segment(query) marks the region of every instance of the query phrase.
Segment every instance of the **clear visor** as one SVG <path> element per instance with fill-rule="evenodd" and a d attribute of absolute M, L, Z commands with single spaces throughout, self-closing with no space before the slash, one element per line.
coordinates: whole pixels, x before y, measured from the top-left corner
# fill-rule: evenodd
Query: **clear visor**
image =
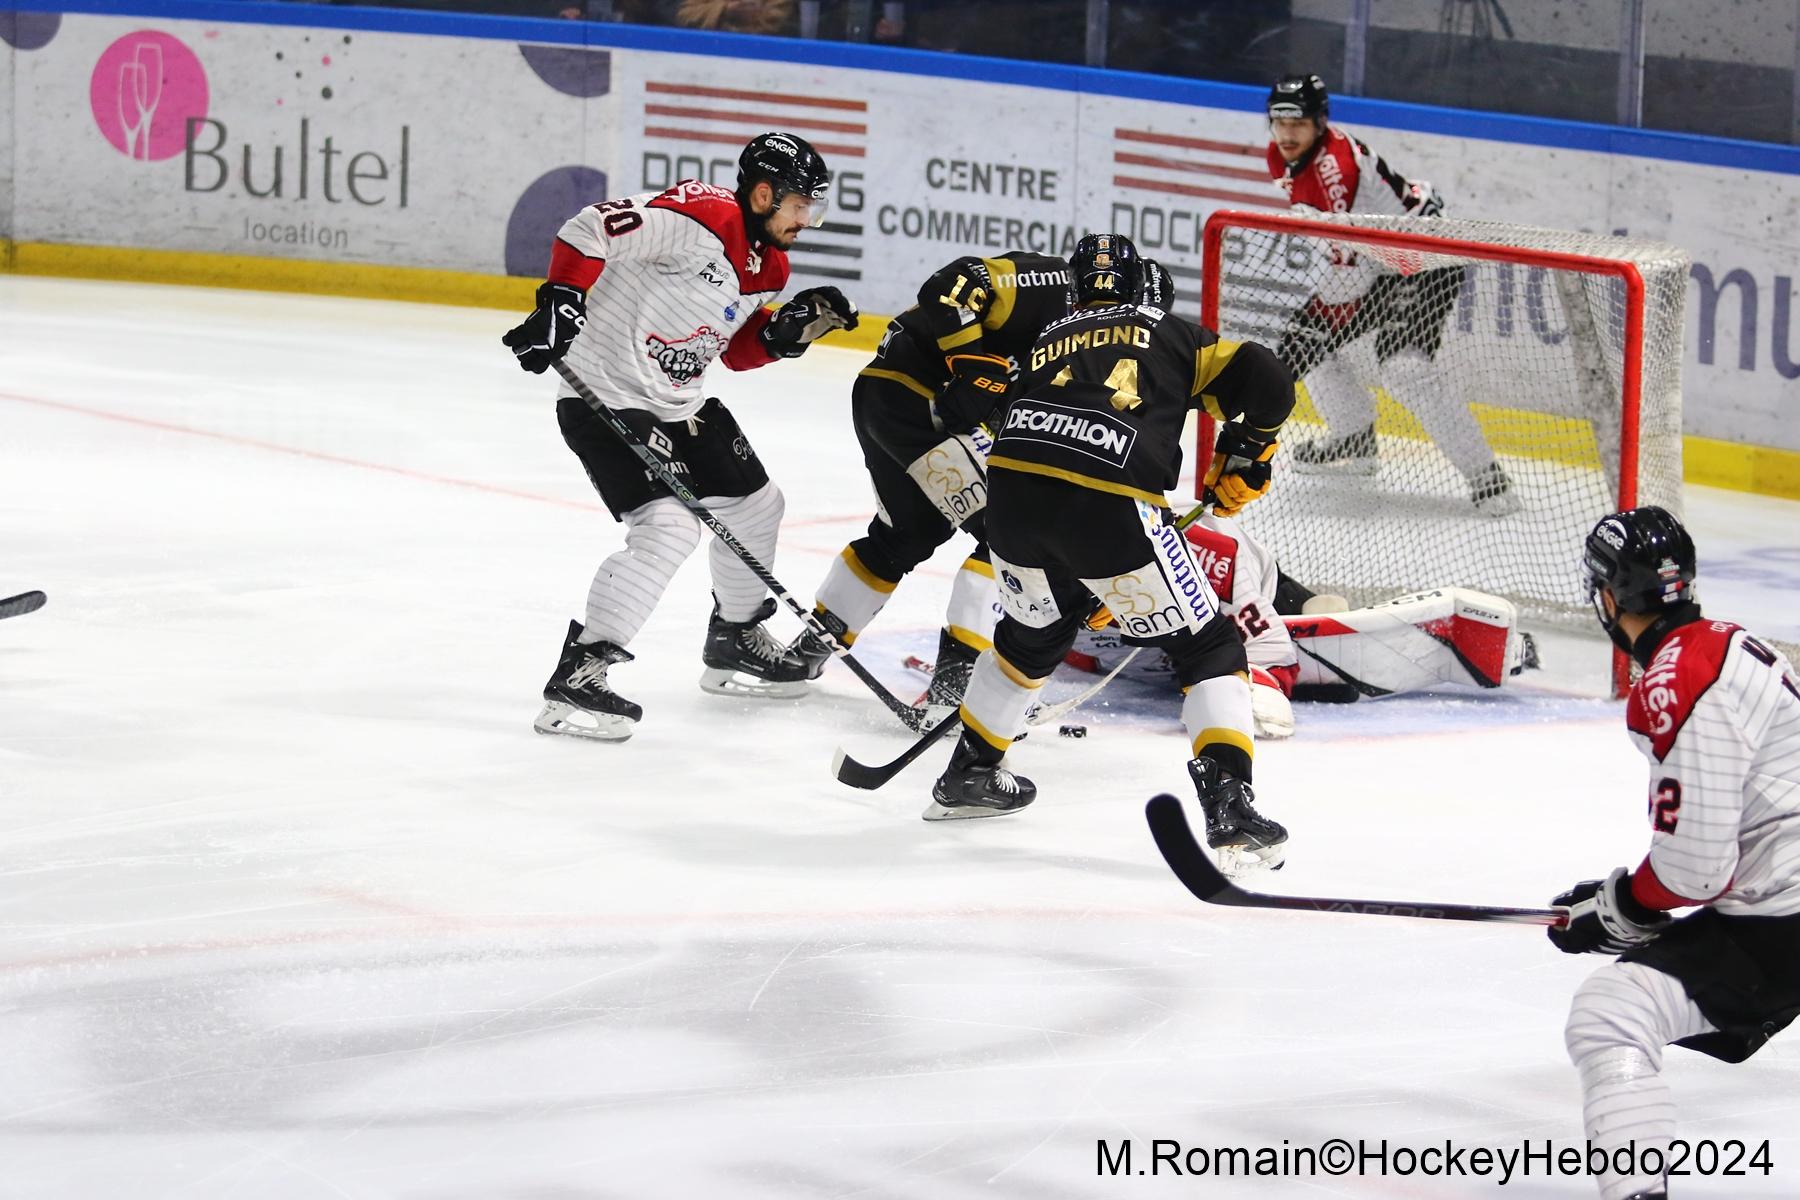
<path fill-rule="evenodd" d="M 783 197 L 781 211 L 801 221 L 809 228 L 819 228 L 823 223 L 829 208 L 829 197 L 822 191 L 819 195 L 809 197 L 798 193 L 791 193 Z"/>

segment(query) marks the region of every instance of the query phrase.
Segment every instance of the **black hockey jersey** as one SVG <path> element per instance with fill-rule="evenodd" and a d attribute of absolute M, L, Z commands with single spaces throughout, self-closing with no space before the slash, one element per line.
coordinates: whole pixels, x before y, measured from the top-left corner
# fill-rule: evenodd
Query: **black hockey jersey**
<path fill-rule="evenodd" d="M 1148 305 L 1091 305 L 1050 324 L 1032 346 L 1018 396 L 1004 412 L 988 469 L 1028 472 L 1160 505 L 1179 479 L 1182 461 L 1182 438 L 1188 410 L 1200 406 L 1217 420 L 1242 419 L 1261 432 L 1272 435 L 1284 423 L 1294 404 L 1293 378 L 1272 351 L 1257 343 L 1224 341 L 1213 331 Z"/>
<path fill-rule="evenodd" d="M 1061 258 L 1018 250 L 996 258 L 964 256 L 939 269 L 920 286 L 916 303 L 891 321 L 874 361 L 862 373 L 901 382 L 928 400 L 951 378 L 947 360 L 951 355 L 985 355 L 1022 361 L 1044 326 L 1068 312 L 1068 264 Z"/>

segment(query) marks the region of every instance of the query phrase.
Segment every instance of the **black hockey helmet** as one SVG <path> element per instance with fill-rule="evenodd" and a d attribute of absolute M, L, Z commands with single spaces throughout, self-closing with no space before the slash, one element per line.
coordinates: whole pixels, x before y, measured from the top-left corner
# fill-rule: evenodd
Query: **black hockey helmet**
<path fill-rule="evenodd" d="M 1143 261 L 1134 244 L 1121 234 L 1088 234 L 1079 239 L 1070 260 L 1070 282 L 1073 307 L 1106 302 L 1124 304 L 1138 304 L 1143 278 Z"/>
<path fill-rule="evenodd" d="M 774 199 L 777 204 L 787 195 L 796 193 L 809 198 L 813 205 L 813 223 L 816 227 L 823 220 L 832 176 L 823 159 L 810 143 L 797 135 L 779 131 L 759 134 L 745 146 L 739 158 L 737 193 L 741 203 L 748 207 L 750 193 L 758 182 L 769 182 L 774 190 Z"/>
<path fill-rule="evenodd" d="M 1267 116 L 1271 119 L 1279 118 L 1288 119 L 1311 118 L 1321 122 L 1329 116 L 1329 96 L 1322 78 L 1315 74 L 1289 74 L 1279 78 L 1272 87 L 1266 102 Z"/>
<path fill-rule="evenodd" d="M 1604 517 L 1586 537 L 1583 560 L 1591 601 L 1602 625 L 1618 644 L 1617 618 L 1608 619 L 1599 596 L 1602 587 L 1612 592 L 1617 612 L 1656 616 L 1695 601 L 1696 553 L 1691 536 L 1674 516 L 1659 506 L 1644 506 Z"/>

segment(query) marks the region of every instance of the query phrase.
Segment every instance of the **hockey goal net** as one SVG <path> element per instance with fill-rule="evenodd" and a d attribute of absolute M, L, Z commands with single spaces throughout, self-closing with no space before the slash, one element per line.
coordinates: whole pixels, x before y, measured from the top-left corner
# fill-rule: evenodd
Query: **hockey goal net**
<path fill-rule="evenodd" d="M 1680 248 L 1652 241 L 1461 220 L 1221 211 L 1205 225 L 1202 320 L 1229 340 L 1256 340 L 1276 350 L 1300 380 L 1300 402 L 1283 436 L 1273 489 L 1244 513 L 1244 524 L 1276 553 L 1285 572 L 1315 590 L 1340 592 L 1357 605 L 1405 592 L 1454 585 L 1504 595 L 1535 620 L 1564 624 L 1591 621 L 1579 566 L 1584 535 L 1607 511 L 1654 502 L 1681 514 L 1680 369 L 1688 260 Z M 1203 421 L 1198 456 L 1204 470 L 1214 433 Z"/>

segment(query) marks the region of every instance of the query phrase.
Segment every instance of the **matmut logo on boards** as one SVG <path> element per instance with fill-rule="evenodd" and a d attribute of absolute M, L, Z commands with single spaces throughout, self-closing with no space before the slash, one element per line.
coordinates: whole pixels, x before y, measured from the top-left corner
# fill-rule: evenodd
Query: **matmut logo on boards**
<path fill-rule="evenodd" d="M 1199 307 L 1201 235 L 1206 218 L 1218 208 L 1246 208 L 1285 211 L 1289 206 L 1265 169 L 1265 147 L 1133 128 L 1116 127 L 1113 144 L 1114 184 L 1119 196 L 1112 202 L 1109 229 L 1131 238 L 1142 253 L 1157 258 L 1177 281 L 1178 299 Z"/>
<path fill-rule="evenodd" d="M 710 86 L 683 80 L 647 80 L 644 85 L 641 180 L 644 190 L 664 190 L 682 179 L 696 179 L 731 191 L 736 187 L 738 154 L 753 137 L 766 132 L 788 132 L 806 139 L 824 158 L 833 176 L 825 222 L 806 231 L 788 252 L 793 276 L 836 281 L 862 281 L 864 189 L 862 167 L 868 144 L 868 102 L 862 99 L 786 94 Z"/>

